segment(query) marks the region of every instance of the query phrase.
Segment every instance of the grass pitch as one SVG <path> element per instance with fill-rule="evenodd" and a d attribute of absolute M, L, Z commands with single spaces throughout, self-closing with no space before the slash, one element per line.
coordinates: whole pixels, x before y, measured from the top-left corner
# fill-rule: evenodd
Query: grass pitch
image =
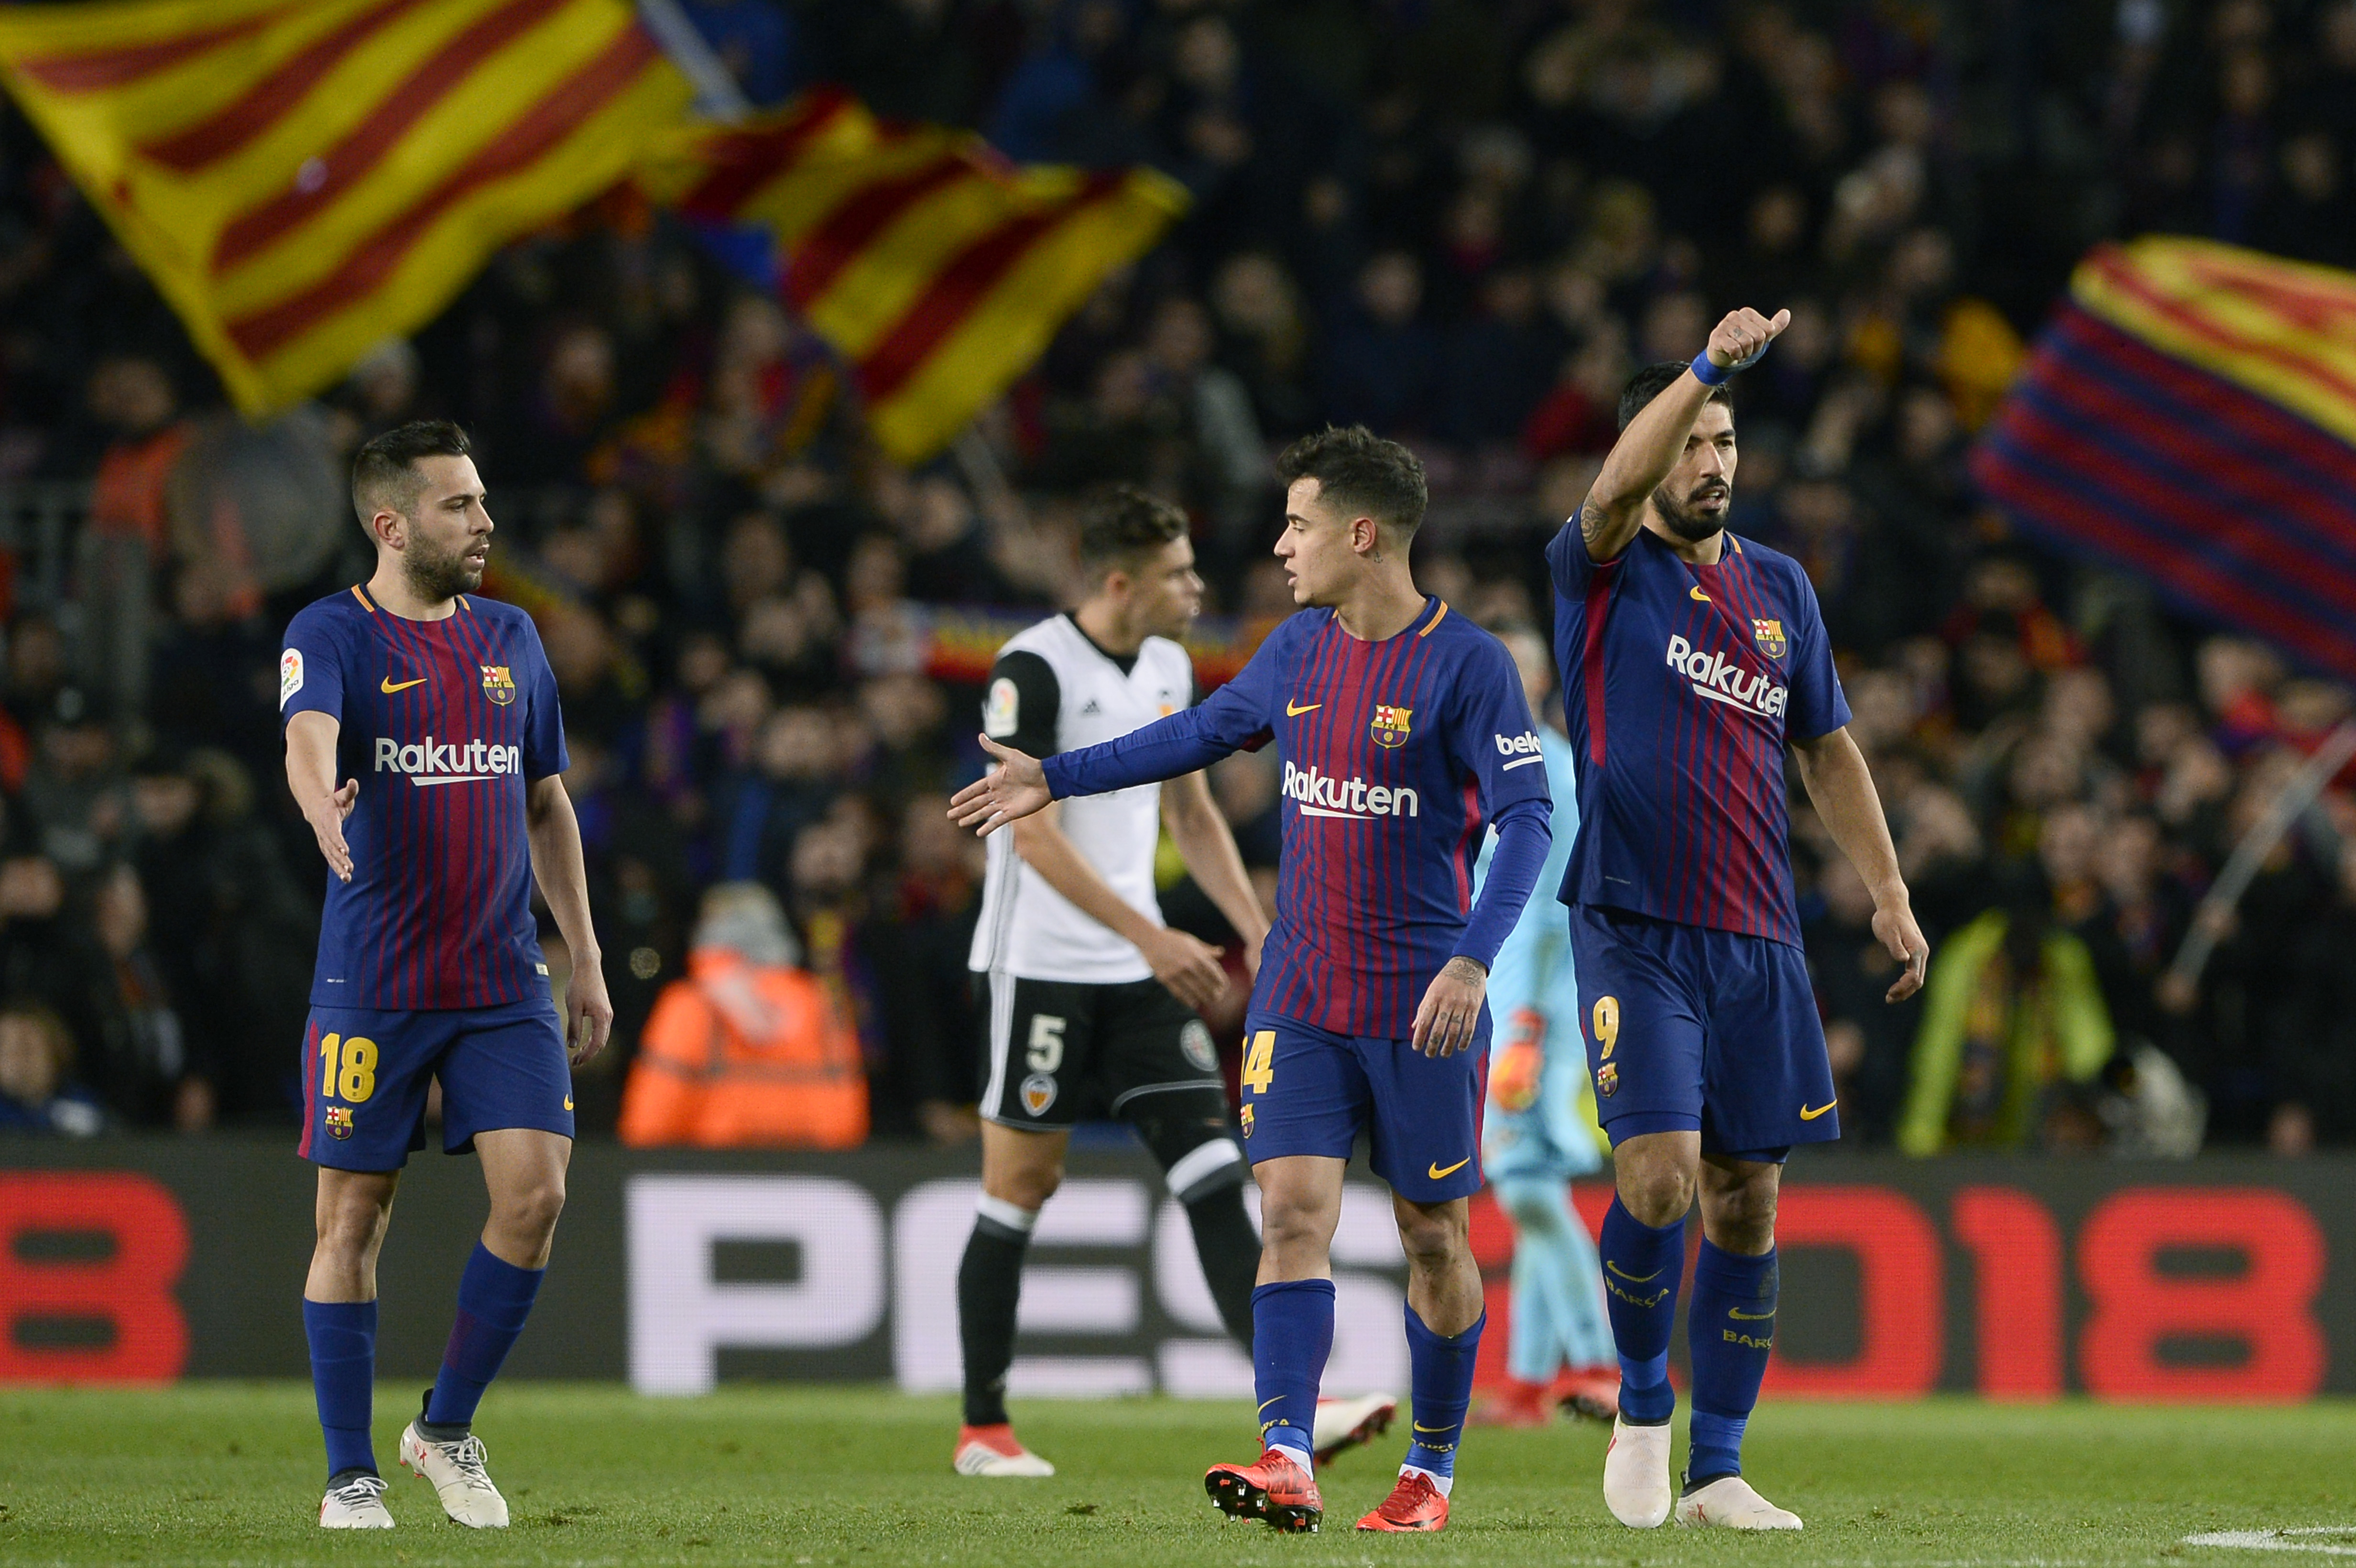
<path fill-rule="evenodd" d="M 1160 1401 L 1020 1403 L 1020 1430 L 1061 1469 L 1050 1481 L 969 1481 L 948 1470 L 955 1405 L 869 1389 L 743 1391 L 692 1401 L 645 1400 L 607 1385 L 515 1384 L 493 1390 L 478 1424 L 516 1521 L 507 1532 L 469 1533 L 444 1521 L 426 1485 L 390 1469 L 393 1532 L 327 1536 L 315 1526 L 323 1461 L 306 1384 L 194 1384 L 169 1392 L 0 1391 L 0 1564 L 491 1564 L 728 1565 L 1023 1564 L 1023 1568 L 1295 1564 L 1595 1565 L 1603 1568 L 1745 1563 L 1814 1568 L 1924 1568 L 2259 1563 L 2252 1547 L 2187 1543 L 2202 1533 L 2303 1530 L 2310 1533 L 2239 1538 L 2268 1550 L 2356 1556 L 2356 1406 L 2330 1403 L 2287 1410 L 1985 1406 L 1955 1400 L 1897 1405 L 1769 1405 L 1751 1423 L 1747 1470 L 1764 1492 L 1807 1519 L 1798 1537 L 1621 1529 L 1603 1509 L 1597 1487 L 1605 1433 L 1590 1424 L 1470 1435 L 1451 1530 L 1437 1538 L 1357 1535 L 1349 1526 L 1386 1492 L 1401 1449 L 1397 1433 L 1324 1472 L 1325 1532 L 1282 1538 L 1256 1524 L 1223 1524 L 1199 1485 L 1205 1466 L 1252 1451 L 1248 1407 Z M 379 1458 L 387 1467 L 416 1389 L 386 1385 L 377 1396 Z"/>

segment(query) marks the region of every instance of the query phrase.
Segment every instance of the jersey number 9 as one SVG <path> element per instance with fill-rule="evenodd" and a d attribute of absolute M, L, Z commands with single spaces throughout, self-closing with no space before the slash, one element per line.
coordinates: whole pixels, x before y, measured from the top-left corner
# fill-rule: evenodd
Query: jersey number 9
<path fill-rule="evenodd" d="M 335 1096 L 348 1104 L 361 1104 L 372 1096 L 380 1051 L 376 1042 L 363 1037 L 344 1038 L 330 1032 L 320 1039 L 323 1079 L 331 1084 Z M 340 1048 L 340 1072 L 337 1065 Z"/>
<path fill-rule="evenodd" d="M 1615 1046 L 1620 1029 L 1620 1010 L 1617 997 L 1606 996 L 1599 998 L 1591 1008 L 1594 1037 L 1601 1048 L 1598 1061 L 1609 1061 Z"/>

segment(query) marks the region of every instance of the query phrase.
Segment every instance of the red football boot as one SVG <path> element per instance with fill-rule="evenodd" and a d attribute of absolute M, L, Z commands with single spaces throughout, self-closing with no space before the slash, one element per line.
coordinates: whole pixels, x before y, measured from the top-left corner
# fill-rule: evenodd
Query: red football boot
<path fill-rule="evenodd" d="M 1274 1530 L 1290 1532 L 1317 1532 L 1322 1523 L 1322 1498 L 1312 1475 L 1287 1451 L 1271 1446 L 1251 1466 L 1221 1465 L 1213 1467 L 1205 1475 L 1205 1488 L 1215 1507 L 1231 1518 L 1264 1520 Z"/>
<path fill-rule="evenodd" d="M 1355 1527 L 1361 1531 L 1397 1532 L 1430 1532 L 1445 1529 L 1449 1515 L 1449 1500 L 1427 1475 L 1419 1471 L 1403 1471 L 1392 1493 L 1381 1505 L 1360 1520 Z"/>
<path fill-rule="evenodd" d="M 1558 1406 L 1567 1414 L 1604 1423 L 1613 1422 L 1619 1414 L 1620 1373 L 1616 1368 L 1577 1369 L 1564 1373 L 1555 1385 Z"/>
<path fill-rule="evenodd" d="M 1551 1413 L 1547 1401 L 1548 1389 L 1546 1385 L 1509 1379 L 1499 1392 L 1476 1404 L 1468 1419 L 1472 1425 L 1513 1428 L 1536 1428 L 1547 1424 Z"/>

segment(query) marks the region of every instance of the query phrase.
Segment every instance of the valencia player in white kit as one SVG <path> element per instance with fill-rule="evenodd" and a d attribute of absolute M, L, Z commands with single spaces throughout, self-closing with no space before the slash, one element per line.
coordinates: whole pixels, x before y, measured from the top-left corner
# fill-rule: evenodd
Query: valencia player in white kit
<path fill-rule="evenodd" d="M 1242 939 L 1245 965 L 1255 973 L 1267 922 L 1202 773 L 1068 803 L 991 839 L 984 901 L 969 962 L 989 989 L 981 1199 L 958 1280 L 965 1410 L 953 1465 L 973 1477 L 1046 1477 L 1054 1467 L 1015 1440 L 1005 1405 L 1023 1255 L 1042 1208 L 1059 1185 L 1071 1127 L 1083 1118 L 1127 1121 L 1164 1169 L 1170 1193 L 1185 1208 L 1204 1273 L 1226 1326 L 1248 1349 L 1259 1244 L 1239 1193 L 1246 1179 L 1211 1035 L 1199 1015 L 1226 987 L 1219 950 L 1164 925 L 1155 895 L 1154 858 L 1164 821 L 1189 870 Z M 1033 755 L 1050 755 L 1119 737 L 1194 702 L 1192 660 L 1177 641 L 1198 613 L 1203 593 L 1183 512 L 1126 485 L 1093 498 L 1078 538 L 1087 597 L 1076 611 L 1042 621 L 1007 642 L 995 661 L 984 706 L 985 732 Z M 1377 1398 L 1325 1412 L 1326 1449 L 1387 1423 L 1393 1402 Z"/>

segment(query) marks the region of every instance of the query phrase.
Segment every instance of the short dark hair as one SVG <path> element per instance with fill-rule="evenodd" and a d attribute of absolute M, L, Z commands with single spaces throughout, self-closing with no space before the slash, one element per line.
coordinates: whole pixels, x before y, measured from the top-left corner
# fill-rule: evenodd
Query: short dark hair
<path fill-rule="evenodd" d="M 423 481 L 415 465 L 420 459 L 434 455 L 468 456 L 471 444 L 463 428 L 447 420 L 412 421 L 380 433 L 365 443 L 355 455 L 352 471 L 352 500 L 359 521 L 366 528 L 378 509 L 391 509 L 405 517 L 412 516 Z"/>
<path fill-rule="evenodd" d="M 1687 361 L 1663 361 L 1647 365 L 1638 370 L 1626 384 L 1620 398 L 1617 410 L 1617 428 L 1624 431 L 1640 412 L 1689 368 Z M 1711 389 L 1706 402 L 1725 403 L 1731 410 L 1731 387 L 1730 382 L 1722 382 Z"/>
<path fill-rule="evenodd" d="M 1129 484 L 1108 485 L 1091 494 L 1084 502 L 1076 549 L 1083 575 L 1093 588 L 1113 571 L 1127 571 L 1134 574 L 1146 557 L 1190 532 L 1187 515 L 1174 504 Z"/>
<path fill-rule="evenodd" d="M 1423 465 L 1411 451 L 1400 443 L 1378 437 L 1362 425 L 1332 427 L 1297 440 L 1278 457 L 1277 471 L 1287 485 L 1304 477 L 1319 481 L 1321 496 L 1343 508 L 1370 517 L 1403 536 L 1412 536 L 1422 519 L 1429 495 Z"/>

